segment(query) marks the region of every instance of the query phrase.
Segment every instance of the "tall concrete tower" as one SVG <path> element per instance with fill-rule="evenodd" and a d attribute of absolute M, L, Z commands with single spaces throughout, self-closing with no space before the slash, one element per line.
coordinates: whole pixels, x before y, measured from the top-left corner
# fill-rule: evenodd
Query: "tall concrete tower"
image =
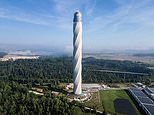
<path fill-rule="evenodd" d="M 73 25 L 73 74 L 74 86 L 73 90 L 74 94 L 80 95 L 82 92 L 81 84 L 82 80 L 82 16 L 80 12 L 78 11 L 77 10 L 74 14 Z"/>

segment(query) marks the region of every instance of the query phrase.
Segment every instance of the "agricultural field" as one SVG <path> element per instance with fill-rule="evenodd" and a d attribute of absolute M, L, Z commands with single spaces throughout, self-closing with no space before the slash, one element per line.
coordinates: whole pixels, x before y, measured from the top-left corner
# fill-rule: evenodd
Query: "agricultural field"
<path fill-rule="evenodd" d="M 137 109 L 135 105 L 131 99 L 128 95 L 125 90 L 102 90 L 104 91 L 100 91 L 100 97 L 102 104 L 102 105 L 104 109 L 107 113 L 113 114 L 117 113 L 118 114 L 130 114 L 131 112 L 131 115 L 140 115 L 140 113 Z"/>

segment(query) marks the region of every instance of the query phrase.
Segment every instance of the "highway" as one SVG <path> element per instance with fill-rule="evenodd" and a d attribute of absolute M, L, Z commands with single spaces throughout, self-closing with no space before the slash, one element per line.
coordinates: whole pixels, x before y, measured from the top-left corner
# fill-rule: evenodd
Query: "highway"
<path fill-rule="evenodd" d="M 105 70 L 91 70 L 93 71 L 100 72 L 109 73 L 113 73 L 126 74 L 139 75 L 146 75 L 144 76 L 148 75 L 148 73 L 144 73 L 130 72 L 119 71 Z"/>

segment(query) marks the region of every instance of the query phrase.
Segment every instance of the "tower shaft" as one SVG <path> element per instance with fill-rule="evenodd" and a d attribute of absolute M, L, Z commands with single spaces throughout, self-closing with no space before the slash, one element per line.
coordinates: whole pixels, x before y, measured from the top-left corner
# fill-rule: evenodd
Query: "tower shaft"
<path fill-rule="evenodd" d="M 81 82 L 82 84 L 82 26 L 81 13 L 79 12 L 75 12 L 74 16 L 73 27 L 73 76 L 74 86 L 73 90 L 74 94 L 77 94 L 78 95 L 82 93 Z"/>

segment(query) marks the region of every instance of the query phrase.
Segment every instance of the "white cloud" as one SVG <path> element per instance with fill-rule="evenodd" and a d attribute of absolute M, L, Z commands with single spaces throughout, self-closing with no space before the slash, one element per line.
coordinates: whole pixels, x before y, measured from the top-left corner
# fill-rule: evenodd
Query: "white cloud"
<path fill-rule="evenodd" d="M 86 5 L 86 9 L 85 7 L 87 15 L 88 16 L 92 16 L 94 12 L 96 5 L 96 0 L 87 0 Z"/>
<path fill-rule="evenodd" d="M 136 0 L 132 0 L 129 2 L 125 2 L 129 0 L 115 0 L 119 5 L 119 7 L 114 11 L 112 11 L 113 13 L 95 17 L 90 21 L 88 29 L 89 28 L 91 28 L 87 31 L 92 32 L 99 30 L 103 30 L 118 31 L 122 29 L 124 30 L 122 31 L 128 30 L 126 31 L 132 31 L 130 27 L 130 30 L 129 29 L 130 26 L 134 27 L 135 31 L 136 30 L 147 27 L 147 28 L 153 26 L 154 28 L 154 3 L 152 6 L 151 1 L 152 0 L 142 1 Z"/>
<path fill-rule="evenodd" d="M 93 31 L 108 29 L 114 31 L 119 31 L 120 29 L 124 29 L 129 30 L 129 26 L 134 26 L 134 29 L 140 29 L 144 27 L 153 27 L 154 25 L 154 5 L 150 4 L 153 0 L 140 1 L 142 0 L 115 0 L 115 2 L 120 6 L 115 10 L 110 12 L 112 12 L 111 14 L 99 15 L 95 17 L 91 16 L 95 13 L 97 14 L 97 12 L 95 12 L 95 8 L 97 8 L 96 4 L 96 0 L 53 0 L 52 2 L 52 6 L 51 10 L 55 10 L 55 15 L 50 13 L 51 14 L 44 14 L 37 12 L 39 11 L 27 12 L 20 9 L 21 8 L 11 6 L 9 7 L 4 6 L 0 8 L 0 18 L 3 18 L 13 20 L 20 21 L 28 23 L 43 25 L 48 26 L 55 26 L 64 29 L 70 29 L 72 28 L 71 23 L 72 25 L 72 16 L 73 12 L 77 9 L 82 9 L 85 16 L 86 16 L 91 19 L 90 20 L 86 20 L 87 25 L 86 27 L 86 31 L 91 32 L 95 32 Z M 26 0 L 30 2 L 31 4 L 32 0 Z"/>
<path fill-rule="evenodd" d="M 38 17 L 34 14 L 28 13 L 30 14 L 22 12 L 21 13 L 20 9 L 16 8 L 0 8 L 0 18 L 2 18 L 6 19 L 19 21 L 29 23 L 43 25 L 47 25 L 50 23 L 48 21 L 44 20 L 39 17 Z"/>

